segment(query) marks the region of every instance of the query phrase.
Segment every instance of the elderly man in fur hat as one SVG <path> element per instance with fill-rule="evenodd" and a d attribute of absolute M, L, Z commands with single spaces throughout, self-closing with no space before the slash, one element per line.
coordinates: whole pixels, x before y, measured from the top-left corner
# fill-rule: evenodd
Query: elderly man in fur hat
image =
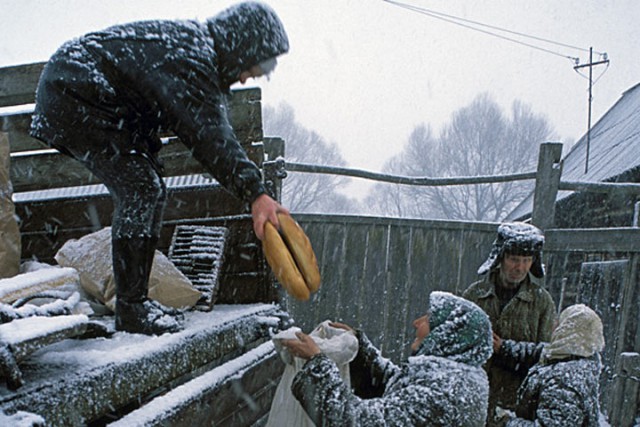
<path fill-rule="evenodd" d="M 311 337 L 302 333 L 297 334 L 299 339 L 283 340 L 283 344 L 295 356 L 308 360 L 293 379 L 292 392 L 316 426 L 340 427 L 357 426 L 430 426 L 475 427 L 485 425 L 489 387 L 486 373 L 481 367 L 492 354 L 491 327 L 487 315 L 475 304 L 446 292 L 431 292 L 427 314 L 413 321 L 417 336 L 411 345 L 412 355 L 405 364 L 397 365 L 383 357 L 362 331 L 356 330 L 359 346 L 357 356 L 351 363 L 351 385 L 343 382 L 336 364 L 327 356 L 322 353 Z M 341 324 L 332 324 L 349 330 L 348 326 Z"/>
<path fill-rule="evenodd" d="M 463 297 L 479 305 L 488 315 L 491 321 L 494 335 L 493 340 L 494 353 L 498 352 L 504 339 L 537 343 L 549 341 L 556 318 L 556 310 L 552 297 L 543 286 L 544 271 L 541 258 L 544 239 L 542 232 L 536 227 L 527 223 L 514 222 L 501 224 L 489 256 L 479 269 L 477 273 L 486 277 L 474 283 L 465 290 Z M 515 407 L 517 390 L 527 373 L 527 369 L 510 370 L 501 365 L 500 361 L 492 357 L 486 367 L 489 376 L 490 390 L 488 425 L 493 426 L 496 407 L 511 409 Z"/>

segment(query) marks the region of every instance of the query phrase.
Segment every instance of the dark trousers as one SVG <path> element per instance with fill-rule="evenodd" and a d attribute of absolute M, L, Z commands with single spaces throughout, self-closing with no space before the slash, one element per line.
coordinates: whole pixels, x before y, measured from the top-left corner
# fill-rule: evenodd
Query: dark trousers
<path fill-rule="evenodd" d="M 118 294 L 130 287 L 123 280 L 141 283 L 136 288 L 146 291 L 155 245 L 160 234 L 167 193 L 160 171 L 153 157 L 138 148 L 157 143 L 157 137 L 147 145 L 135 121 L 131 119 L 126 105 L 119 105 L 117 93 L 92 57 L 80 44 L 70 44 L 62 47 L 47 64 L 40 79 L 36 96 L 36 107 L 32 125 L 32 135 L 79 161 L 104 183 L 111 195 L 114 207 L 112 223 L 114 270 Z M 131 263 L 141 264 L 132 268 Z M 136 253 L 143 250 L 146 254 Z"/>

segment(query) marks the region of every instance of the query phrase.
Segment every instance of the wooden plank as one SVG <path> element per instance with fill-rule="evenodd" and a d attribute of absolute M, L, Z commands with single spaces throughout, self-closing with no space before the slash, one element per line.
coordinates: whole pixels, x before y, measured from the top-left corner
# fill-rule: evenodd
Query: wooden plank
<path fill-rule="evenodd" d="M 93 421 L 121 409 L 130 410 L 163 392 L 189 380 L 199 373 L 203 373 L 245 353 L 249 349 L 263 343 L 269 339 L 269 332 L 278 313 L 278 308 L 272 305 L 259 305 L 231 310 L 237 314 L 221 322 L 216 309 L 209 313 L 197 312 L 200 319 L 204 316 L 210 316 L 210 321 L 203 323 L 197 321 L 194 314 L 186 313 L 187 328 L 182 332 L 155 337 L 135 336 L 132 341 L 123 336 L 117 344 L 121 351 L 134 353 L 132 357 L 123 358 L 119 352 L 113 350 L 113 343 L 93 340 L 69 340 L 63 348 L 58 347 L 49 351 L 42 349 L 36 363 L 25 364 L 21 367 L 25 385 L 16 392 L 0 389 L 0 409 L 7 413 L 25 411 L 39 414 L 52 426 L 72 426 L 91 425 Z M 102 359 L 97 358 L 90 364 L 68 363 L 86 352 L 104 353 Z M 188 327 L 192 320 L 198 326 Z"/>
<path fill-rule="evenodd" d="M 544 252 L 560 252 L 564 251 L 577 252 L 640 252 L 640 228 L 633 228 L 611 228 L 589 229 L 550 229 L 545 232 L 545 239 Z"/>
<path fill-rule="evenodd" d="M 97 229 L 111 225 L 113 205 L 110 195 L 105 193 L 86 196 L 71 196 L 48 200 L 16 201 L 16 213 L 21 221 L 21 233 L 46 232 L 54 234 L 60 229 L 89 228 Z M 206 218 L 238 214 L 245 212 L 243 203 L 220 186 L 215 184 L 208 186 L 197 186 L 169 188 L 167 205 L 164 214 L 164 222 L 175 220 L 195 218 Z"/>
<path fill-rule="evenodd" d="M 36 153 L 28 155 L 20 154 L 11 156 L 11 180 L 14 186 L 14 192 L 20 192 L 63 187 L 95 184 L 100 182 L 81 163 L 67 156 L 63 156 L 56 150 L 42 150 Z"/>
<path fill-rule="evenodd" d="M 357 320 L 359 324 L 373 343 L 379 348 L 384 345 L 385 338 L 384 333 L 384 313 L 386 309 L 386 300 L 389 296 L 385 294 L 387 282 L 387 263 L 390 226 L 386 224 L 375 225 L 373 224 L 369 226 L 367 245 L 364 249 L 364 275 L 365 290 L 361 301 L 363 317 Z"/>
<path fill-rule="evenodd" d="M 409 269 L 405 293 L 407 299 L 405 313 L 398 313 L 399 321 L 396 333 L 403 331 L 404 341 L 398 342 L 398 348 L 394 361 L 404 361 L 410 354 L 410 349 L 407 344 L 412 341 L 416 331 L 411 324 L 414 319 L 427 313 L 430 292 L 438 288 L 439 281 L 431 279 L 433 272 L 433 265 L 436 260 L 437 249 L 427 243 L 432 239 L 433 231 L 418 227 L 411 227 L 411 239 L 407 254 L 409 258 Z"/>
<path fill-rule="evenodd" d="M 35 99 L 35 90 L 41 73 L 45 63 L 41 62 L 21 65 L 0 68 L 0 107 L 24 104 L 33 103 Z"/>
<path fill-rule="evenodd" d="M 580 254 L 556 253 L 544 253 L 545 281 L 545 287 L 550 293 L 556 305 L 558 313 L 568 306 L 576 303 L 576 292 L 573 291 L 578 288 L 579 278 L 579 273 L 575 272 L 571 274 L 571 267 L 572 263 L 576 263 L 580 265 L 582 260 L 576 261 L 573 259 Z"/>
<path fill-rule="evenodd" d="M 247 89 L 236 89 L 232 90 L 229 100 L 228 108 L 229 120 L 239 140 L 244 141 L 262 141 L 263 136 L 262 129 L 261 92 L 260 88 L 249 88 Z M 31 121 L 31 117 L 34 109 L 33 105 L 25 105 L 25 106 L 0 113 L 0 123 L 2 131 L 8 132 L 12 131 L 28 134 Z M 171 133 L 161 133 L 160 136 L 169 136 L 174 135 Z M 15 151 L 21 151 L 20 145 L 16 145 Z M 2 78 L 0 75 L 0 86 L 2 83 Z M 0 73 L 4 69 L 0 68 Z"/>
<path fill-rule="evenodd" d="M 580 272 L 580 280 L 578 292 L 579 297 L 578 302 L 585 304 L 590 307 L 598 314 L 602 321 L 604 330 L 607 331 L 607 337 L 616 337 L 620 335 L 620 309 L 623 304 L 625 287 L 628 282 L 629 266 L 629 260 L 616 260 L 612 261 L 589 262 L 583 263 Z M 604 368 L 600 376 L 602 394 L 606 396 L 610 394 L 615 371 L 614 369 L 616 356 L 619 352 L 621 344 L 610 338 L 606 343 L 602 356 Z"/>
<path fill-rule="evenodd" d="M 379 295 L 379 300 L 384 300 L 384 330 L 385 340 L 380 349 L 386 357 L 399 362 L 405 352 L 407 340 L 411 335 L 411 331 L 407 324 L 408 322 L 410 297 L 409 292 L 410 286 L 409 281 L 411 264 L 409 255 L 409 250 L 412 245 L 412 227 L 391 227 L 387 260 L 388 265 L 385 291 L 383 295 Z M 410 295 L 419 299 L 420 295 Z M 414 316 L 415 312 L 410 313 Z"/>
<path fill-rule="evenodd" d="M 260 302 L 269 303 L 277 303 L 282 299 L 281 290 L 275 286 L 269 272 L 265 271 L 243 274 L 222 275 L 220 287 L 217 299 L 217 303 L 222 304 L 248 304 Z"/>
<path fill-rule="evenodd" d="M 360 303 L 367 298 L 366 292 L 369 292 L 368 285 L 365 279 L 366 275 L 363 261 L 365 258 L 363 254 L 366 248 L 370 226 L 358 224 L 348 228 L 347 229 L 344 248 L 345 252 L 341 262 L 340 269 L 342 273 L 342 282 L 333 284 L 340 294 L 340 299 L 341 303 L 338 307 L 337 315 L 341 321 L 349 325 L 357 325 L 365 315 L 372 308 Z"/>
<path fill-rule="evenodd" d="M 451 278 L 454 282 L 452 283 L 451 291 L 457 294 L 461 294 L 472 283 L 482 278 L 477 273 L 478 269 L 487 258 L 490 252 L 496 235 L 495 233 L 479 232 L 475 230 L 461 230 L 458 238 L 456 242 L 457 248 L 457 254 L 455 263 L 453 267 L 456 269 L 456 276 Z"/>
<path fill-rule="evenodd" d="M 555 219 L 555 204 L 562 168 L 561 159 L 562 147 L 562 143 L 544 143 L 540 145 L 540 150 L 533 203 L 532 222 L 543 230 L 553 227 Z"/>
<path fill-rule="evenodd" d="M 34 257 L 44 262 L 52 262 L 55 254 L 67 240 L 77 238 L 111 224 L 112 202 L 108 195 L 88 199 L 70 198 L 54 203 L 49 202 L 24 204 L 18 203 L 16 211 L 22 221 L 22 259 L 30 259 Z M 232 214 L 239 222 L 246 221 L 247 225 L 237 226 L 232 224 L 230 243 L 234 248 L 228 255 L 230 262 L 235 268 L 247 270 L 246 266 L 256 262 L 256 258 L 262 258 L 254 240 L 252 250 L 249 242 L 239 241 L 238 236 L 247 236 L 243 239 L 255 239 L 251 227 L 251 218 L 237 215 L 242 212 L 240 202 L 220 187 L 214 187 L 210 189 L 179 189 L 169 199 L 158 248 L 166 252 L 170 244 L 173 228 L 176 222 L 186 223 L 195 222 L 207 224 L 207 218 L 215 218 Z M 222 224 L 226 222 L 222 219 L 211 224 Z M 221 199 L 229 203 L 218 203 Z"/>
<path fill-rule="evenodd" d="M 318 304 L 318 308 L 332 308 L 328 311 L 323 311 L 324 317 L 316 318 L 312 320 L 312 324 L 306 324 L 307 328 L 314 328 L 320 322 L 327 319 L 338 320 L 341 318 L 341 313 L 344 312 L 342 305 L 344 302 L 340 293 L 340 288 L 345 278 L 343 273 L 344 259 L 347 243 L 346 234 L 342 224 L 330 224 L 323 226 L 324 244 L 322 252 L 319 256 L 319 264 L 322 280 L 322 285 L 314 299 L 314 304 Z M 302 309 L 308 309 L 309 302 L 300 304 Z M 323 316 L 319 313 L 316 313 L 317 316 Z"/>
<path fill-rule="evenodd" d="M 7 133 L 9 140 L 11 151 L 11 153 L 15 153 L 23 151 L 31 151 L 42 150 L 48 148 L 44 143 L 36 139 L 31 137 L 25 132 L 17 132 L 9 130 Z"/>
<path fill-rule="evenodd" d="M 246 426 L 253 425 L 261 417 L 268 414 L 277 385 L 277 380 L 282 374 L 285 365 L 272 349 L 267 355 L 260 354 L 255 360 L 235 359 L 196 378 L 184 386 L 171 391 L 128 415 L 109 425 L 113 427 L 139 427 L 151 425 L 157 425 L 177 427 L 206 426 Z M 260 351 L 264 347 L 273 345 L 266 343 L 246 354 L 250 356 Z M 251 402 L 247 401 L 246 396 L 251 396 Z"/>
<path fill-rule="evenodd" d="M 56 188 L 97 184 L 102 182 L 88 171 L 84 165 L 69 156 L 63 155 L 56 150 L 50 149 L 45 149 L 32 152 L 24 152 L 16 153 L 11 156 L 11 178 L 14 188 L 14 192 L 22 192 Z M 171 138 L 159 153 L 159 158 L 164 164 L 164 177 L 178 176 L 194 174 L 201 174 L 207 172 L 200 163 L 193 158 L 190 151 L 176 138 Z M 251 146 L 253 161 L 261 165 L 262 150 L 260 145 Z"/>
<path fill-rule="evenodd" d="M 640 376 L 640 355 L 636 352 L 628 352 L 620 354 L 617 364 L 618 368 L 614 390 L 609 397 L 609 421 L 612 426 L 630 426 L 635 425 L 640 409 L 640 387 L 638 379 Z"/>

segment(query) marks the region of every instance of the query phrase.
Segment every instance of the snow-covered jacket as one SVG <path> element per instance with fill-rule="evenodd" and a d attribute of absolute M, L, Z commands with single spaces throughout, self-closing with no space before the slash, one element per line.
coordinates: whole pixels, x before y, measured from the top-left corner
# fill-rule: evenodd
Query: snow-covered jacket
<path fill-rule="evenodd" d="M 189 20 L 157 20 L 136 22 L 113 26 L 102 31 L 90 33 L 66 43 L 55 53 L 45 67 L 39 84 L 31 135 L 64 152 L 65 128 L 90 126 L 107 131 L 128 130 L 133 136 L 131 146 L 118 149 L 140 151 L 154 156 L 161 147 L 158 130 L 173 131 L 190 150 L 195 158 L 226 188 L 242 200 L 251 201 L 265 192 L 259 169 L 249 159 L 239 143 L 229 122 L 226 103 L 230 85 L 238 80 L 241 72 L 288 51 L 288 39 L 282 24 L 270 7 L 260 3 L 247 2 L 233 6 L 204 22 Z M 44 103 L 47 91 L 64 91 L 63 103 L 81 103 L 81 109 L 58 104 L 42 112 L 38 104 Z M 84 123 L 82 117 L 71 117 L 70 111 L 86 111 L 95 123 Z M 76 79 L 77 73 L 86 73 L 86 78 Z"/>
<path fill-rule="evenodd" d="M 555 305 L 551 296 L 543 287 L 539 280 L 530 274 L 510 302 L 500 311 L 500 305 L 495 289 L 498 271 L 494 270 L 483 279 L 474 283 L 461 296 L 479 305 L 489 316 L 494 332 L 504 339 L 536 343 L 549 341 L 551 336 L 556 317 Z M 493 356 L 486 366 L 489 377 L 491 390 L 490 395 L 490 405 L 492 409 L 496 404 L 504 408 L 513 409 L 518 388 L 527 373 L 526 369 L 520 369 L 515 372 L 500 365 Z"/>
<path fill-rule="evenodd" d="M 356 371 L 369 373 L 372 385 L 380 385 L 383 393 L 380 397 L 364 398 L 357 395 L 341 379 L 336 365 L 327 356 L 320 354 L 310 359 L 294 379 L 291 391 L 317 426 L 434 426 L 477 427 L 485 424 L 488 396 L 488 379 L 481 366 L 490 356 L 492 351 L 490 322 L 485 314 L 475 305 L 446 293 L 433 292 L 430 299 L 430 320 L 431 332 L 422 343 L 415 356 L 410 357 L 407 362 L 398 366 L 382 356 L 362 332 L 358 330 L 359 350 L 357 357 L 351 364 Z M 451 304 L 443 303 L 444 300 L 453 300 Z"/>
<path fill-rule="evenodd" d="M 512 419 L 506 424 L 510 427 L 541 426 L 555 427 L 573 426 L 580 427 L 598 427 L 599 408 L 598 393 L 599 376 L 602 367 L 599 355 L 595 355 L 590 358 L 579 358 L 554 361 L 548 364 L 537 364 L 532 368 L 522 384 L 517 396 L 516 418 Z"/>
<path fill-rule="evenodd" d="M 503 361 L 504 366 L 518 367 L 530 370 L 517 393 L 516 418 L 509 420 L 506 425 L 510 427 L 541 426 L 558 426 L 595 427 L 599 425 L 599 378 L 602 366 L 599 354 L 604 345 L 603 330 L 601 320 L 595 312 L 583 304 L 578 304 L 566 308 L 560 315 L 558 327 L 554 330 L 550 343 L 532 343 L 505 341 L 496 357 Z"/>

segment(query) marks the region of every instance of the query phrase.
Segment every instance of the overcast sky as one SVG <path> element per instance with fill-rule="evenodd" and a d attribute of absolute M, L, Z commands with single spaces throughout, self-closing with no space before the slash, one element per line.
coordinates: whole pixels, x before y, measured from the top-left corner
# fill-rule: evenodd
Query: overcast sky
<path fill-rule="evenodd" d="M 619 99 L 622 93 L 639 82 L 640 54 L 640 2 L 636 0 L 502 0 L 480 1 L 458 0 L 406 0 L 402 3 L 584 49 L 580 50 L 519 37 L 512 33 L 499 33 L 553 52 L 537 50 L 402 8 L 382 0 L 267 0 L 281 17 L 290 37 L 291 52 L 282 58 L 270 81 L 261 79 L 253 83 L 263 89 L 263 104 L 275 106 L 284 101 L 292 106 L 300 123 L 338 145 L 349 166 L 380 172 L 385 160 L 400 151 L 416 124 L 427 123 L 438 132 L 456 110 L 466 106 L 480 93 L 487 92 L 507 111 L 516 98 L 530 105 L 535 112 L 544 114 L 558 133 L 560 141 L 577 140 L 587 131 L 588 79 L 577 74 L 569 57 L 579 57 L 582 64 L 588 63 L 588 48 L 607 53 L 611 65 L 593 67 L 594 80 L 599 77 L 593 89 L 593 124 Z M 0 0 L 3 22 L 0 28 L 0 66 L 46 60 L 61 43 L 78 35 L 117 23 L 156 18 L 203 19 L 236 2 L 225 0 Z M 485 31 L 498 32 L 484 26 Z"/>

